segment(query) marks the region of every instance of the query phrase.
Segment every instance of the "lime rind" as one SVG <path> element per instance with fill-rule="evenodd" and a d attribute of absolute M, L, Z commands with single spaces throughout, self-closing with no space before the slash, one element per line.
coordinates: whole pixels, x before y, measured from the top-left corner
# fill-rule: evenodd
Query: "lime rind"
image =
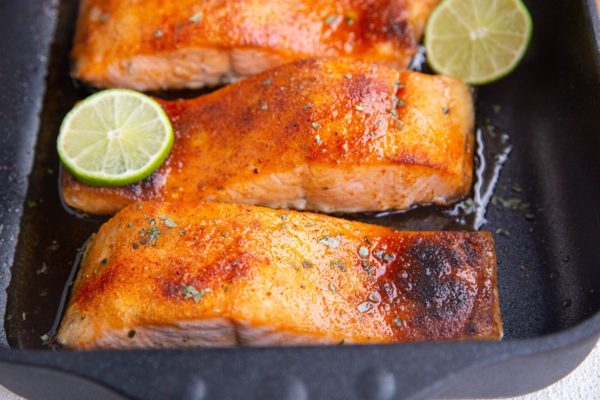
<path fill-rule="evenodd" d="M 91 186 L 124 186 L 140 181 L 152 174 L 167 158 L 174 142 L 173 128 L 166 113 L 156 101 L 146 95 L 127 89 L 111 89 L 96 93 L 77 104 L 65 117 L 61 125 L 57 146 L 58 154 L 66 169 L 80 181 Z M 117 140 L 107 140 L 107 132 L 113 128 L 117 128 L 122 136 Z M 91 155 L 104 155 L 101 160 Z M 110 107 L 112 111 L 106 112 Z"/>
<path fill-rule="evenodd" d="M 435 72 L 458 77 L 473 85 L 488 84 L 504 77 L 512 72 L 524 57 L 532 36 L 532 22 L 531 15 L 521 0 L 494 0 L 490 1 L 472 0 L 444 0 L 431 15 L 425 31 L 425 44 L 428 62 Z M 474 19 L 478 25 L 483 26 L 496 37 L 502 37 L 501 41 L 488 38 L 488 40 L 470 40 L 472 34 L 478 32 L 473 30 Z M 475 50 L 479 54 L 485 54 L 485 58 L 477 59 L 471 56 Z M 474 69 L 492 71 L 485 74 L 472 74 Z M 502 65 L 497 65 L 502 58 L 509 60 Z M 443 27 L 444 33 L 435 32 L 438 27 Z M 519 26 L 515 26 L 514 21 L 519 21 Z M 495 57 L 490 56 L 494 52 Z"/>

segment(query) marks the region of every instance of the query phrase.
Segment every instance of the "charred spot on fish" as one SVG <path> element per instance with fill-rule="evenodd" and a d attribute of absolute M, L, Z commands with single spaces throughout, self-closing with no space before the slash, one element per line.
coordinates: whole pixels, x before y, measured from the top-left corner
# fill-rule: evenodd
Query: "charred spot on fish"
<path fill-rule="evenodd" d="M 474 335 L 478 333 L 478 329 L 479 330 L 477 325 L 473 323 L 468 324 L 466 331 L 468 335 Z"/>
<path fill-rule="evenodd" d="M 403 19 L 403 20 L 390 22 L 390 28 L 387 32 L 387 39 L 395 39 L 399 41 L 402 45 L 406 47 L 410 47 L 414 46 L 414 36 L 412 28 L 408 21 Z"/>
<path fill-rule="evenodd" d="M 472 301 L 472 296 L 469 285 L 458 277 L 456 273 L 458 268 L 464 264 L 463 257 L 457 249 L 450 247 L 448 243 L 438 243 L 427 240 L 416 240 L 407 251 L 407 279 L 397 280 L 398 285 L 406 292 L 407 296 L 424 308 L 426 314 L 438 318 L 450 318 L 464 312 L 470 308 Z M 409 285 L 413 290 L 407 290 Z"/>
<path fill-rule="evenodd" d="M 470 265 L 477 268 L 480 267 L 481 262 L 478 262 L 479 259 L 477 249 L 482 247 L 482 243 L 477 236 L 467 236 L 461 245 L 461 249 L 464 255 L 466 264 Z"/>
<path fill-rule="evenodd" d="M 427 267 L 428 267 L 439 273 L 444 272 L 448 273 L 451 267 L 460 265 L 462 262 L 462 256 L 456 249 L 449 247 L 450 243 L 431 242 L 423 240 L 418 240 L 409 248 L 408 253 L 409 257 L 415 258 Z"/>

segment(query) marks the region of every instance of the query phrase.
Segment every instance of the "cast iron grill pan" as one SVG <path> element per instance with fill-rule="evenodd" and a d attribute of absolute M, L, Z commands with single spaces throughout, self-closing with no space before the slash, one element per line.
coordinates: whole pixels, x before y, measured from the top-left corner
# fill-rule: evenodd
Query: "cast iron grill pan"
<path fill-rule="evenodd" d="M 478 124 L 510 135 L 511 154 L 501 173 L 495 194 L 503 199 L 518 199 L 518 207 L 489 204 L 483 229 L 495 232 L 498 260 L 498 274 L 505 335 L 503 342 L 468 342 L 319 347 L 72 352 L 50 350 L 40 337 L 51 329 L 78 249 L 99 226 L 103 219 L 84 218 L 65 212 L 58 195 L 59 164 L 54 145 L 61 119 L 74 103 L 90 92 L 69 77 L 69 56 L 78 1 L 4 0 L 0 5 L 0 158 L 0 282 L 8 291 L 0 295 L 6 314 L 0 330 L 5 348 L 0 350 L 0 383 L 31 399 L 103 398 L 270 399 L 375 399 L 446 397 L 510 396 L 538 389 L 564 376 L 586 356 L 600 334 L 600 148 L 600 68 L 598 46 L 600 25 L 594 12 L 595 0 L 527 2 L 534 21 L 533 41 L 523 63 L 507 78 L 477 90 Z M 383 218 L 365 215 L 352 217 L 406 229 L 445 211 L 431 207 Z M 452 222 L 439 228 L 458 229 Z"/>

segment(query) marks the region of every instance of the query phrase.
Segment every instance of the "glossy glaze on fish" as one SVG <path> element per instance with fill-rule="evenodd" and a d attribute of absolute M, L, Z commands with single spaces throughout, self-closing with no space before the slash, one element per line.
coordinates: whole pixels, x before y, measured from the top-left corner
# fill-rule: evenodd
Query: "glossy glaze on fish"
<path fill-rule="evenodd" d="M 89 244 L 84 256 L 58 336 L 58 342 L 69 348 L 229 346 L 234 344 L 257 345 L 308 343 L 361 343 L 461 339 L 500 339 L 502 332 L 496 278 L 495 251 L 491 234 L 484 232 L 402 232 L 383 227 L 348 221 L 317 214 L 279 211 L 258 207 L 210 203 L 197 205 L 156 202 L 146 202 L 128 207 L 105 224 Z"/>
<path fill-rule="evenodd" d="M 176 1 L 156 0 L 127 1 L 119 0 L 82 0 L 73 51 L 74 67 L 73 76 L 97 87 L 123 87 L 145 90 L 177 88 L 196 88 L 255 74 L 284 63 L 306 58 L 329 56 L 344 56 L 381 63 L 401 68 L 406 67 L 415 52 L 428 16 L 438 0 L 331 0 L 325 1 L 303 0 L 180 0 Z"/>
<path fill-rule="evenodd" d="M 97 188 L 80 183 L 66 172 L 62 179 L 62 193 L 66 203 L 89 214 L 111 214 L 136 201 L 154 199 L 173 201 L 207 201 L 250 204 L 281 208 L 350 212 L 406 209 L 417 204 L 448 204 L 466 195 L 471 188 L 473 161 L 473 104 L 469 88 L 457 79 L 396 70 L 348 59 L 305 60 L 277 68 L 192 100 L 161 101 L 173 124 L 176 136 L 174 147 L 167 161 L 152 176 L 137 184 L 120 188 Z"/>

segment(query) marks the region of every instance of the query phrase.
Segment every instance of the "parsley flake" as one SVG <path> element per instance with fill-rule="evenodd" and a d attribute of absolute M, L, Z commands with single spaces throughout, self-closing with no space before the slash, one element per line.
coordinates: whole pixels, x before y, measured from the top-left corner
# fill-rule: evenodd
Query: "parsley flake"
<path fill-rule="evenodd" d="M 372 309 L 373 305 L 371 302 L 364 302 L 360 304 L 359 304 L 357 308 L 360 313 L 364 313 Z"/>
<path fill-rule="evenodd" d="M 183 288 L 182 293 L 185 299 L 193 298 L 194 302 L 198 303 L 202 298 L 204 295 L 210 291 L 210 289 L 206 288 L 204 288 L 199 291 L 193 286 L 191 285 L 183 285 Z"/>
<path fill-rule="evenodd" d="M 267 87 L 271 85 L 273 81 L 273 78 L 271 77 L 269 77 L 262 82 L 262 83 L 264 87 Z"/>
<path fill-rule="evenodd" d="M 328 16 L 325 21 L 325 22 L 327 25 L 331 25 L 337 21 L 339 17 L 339 15 L 334 14 L 329 16 Z"/>
<path fill-rule="evenodd" d="M 197 12 L 188 19 L 189 21 L 190 22 L 194 24 L 200 21 L 203 17 L 203 13 L 201 12 Z"/>
<path fill-rule="evenodd" d="M 369 250 L 367 247 L 363 246 L 361 246 L 358 251 L 359 256 L 362 258 L 367 258 L 369 255 Z"/>
<path fill-rule="evenodd" d="M 164 222 L 165 226 L 167 226 L 169 228 L 173 228 L 177 227 L 177 225 L 174 221 L 169 218 L 167 218 Z"/>
<path fill-rule="evenodd" d="M 389 263 L 393 262 L 394 261 L 396 257 L 392 254 L 383 254 L 383 260 Z"/>
<path fill-rule="evenodd" d="M 141 237 L 140 244 L 145 245 L 150 245 L 155 246 L 159 236 L 163 232 L 155 225 L 155 221 L 152 219 L 150 222 L 151 227 L 143 228 L 139 231 L 139 236 Z"/>
<path fill-rule="evenodd" d="M 325 236 L 319 239 L 319 243 L 332 248 L 337 248 L 340 244 L 341 239 L 340 236 L 333 237 Z"/>

